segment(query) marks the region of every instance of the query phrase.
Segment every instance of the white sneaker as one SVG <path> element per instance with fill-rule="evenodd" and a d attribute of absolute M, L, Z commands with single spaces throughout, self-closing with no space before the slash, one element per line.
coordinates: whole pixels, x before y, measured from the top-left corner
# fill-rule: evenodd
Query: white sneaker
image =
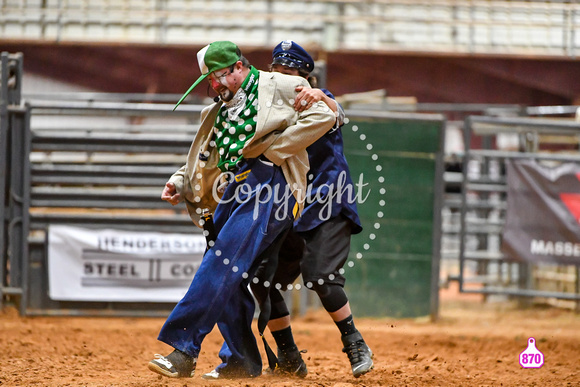
<path fill-rule="evenodd" d="M 220 372 L 215 369 L 210 372 L 203 375 L 202 374 L 202 379 L 209 380 L 216 380 L 220 378 Z"/>

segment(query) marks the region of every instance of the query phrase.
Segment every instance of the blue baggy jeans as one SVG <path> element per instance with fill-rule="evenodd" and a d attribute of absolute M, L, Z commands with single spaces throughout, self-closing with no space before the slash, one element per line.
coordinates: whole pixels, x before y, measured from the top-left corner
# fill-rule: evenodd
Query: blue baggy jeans
<path fill-rule="evenodd" d="M 236 348 L 235 352 L 229 351 L 228 363 L 237 364 L 254 374 L 260 375 L 262 366 L 261 359 L 255 338 L 250 328 L 255 308 L 254 301 L 247 287 L 259 263 L 256 258 L 275 240 L 277 236 L 291 227 L 294 219 L 293 214 L 296 201 L 289 191 L 281 168 L 259 159 L 250 159 L 244 161 L 228 186 L 214 214 L 215 228 L 218 235 L 214 245 L 206 253 L 186 293 L 169 315 L 158 336 L 159 340 L 191 356 L 198 357 L 203 339 L 219 321 L 219 328 L 230 349 Z"/>

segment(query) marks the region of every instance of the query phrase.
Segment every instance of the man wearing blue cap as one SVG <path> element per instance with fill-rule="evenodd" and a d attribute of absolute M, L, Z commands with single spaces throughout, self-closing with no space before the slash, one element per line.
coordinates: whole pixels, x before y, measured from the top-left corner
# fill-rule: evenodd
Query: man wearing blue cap
<path fill-rule="evenodd" d="M 293 228 L 282 245 L 277 270 L 272 282 L 281 285 L 284 290 L 301 274 L 305 285 L 316 292 L 325 308 L 339 329 L 345 352 L 350 360 L 353 376 L 358 377 L 373 369 L 372 353 L 355 326 L 347 296 L 343 288 L 345 281 L 342 268 L 348 258 L 351 234 L 356 234 L 362 231 L 355 203 L 346 190 L 333 194 L 328 187 L 353 186 L 347 162 L 343 152 L 342 126 L 344 114 L 341 107 L 334 101 L 334 97 L 327 89 L 303 89 L 294 104 L 302 104 L 300 100 L 306 100 L 307 104 L 323 99 L 331 108 L 335 104 L 338 118 L 335 128 L 307 148 L 310 163 L 309 180 L 309 191 L 302 216 L 294 224 Z M 283 372 L 305 377 L 307 370 L 292 336 L 289 312 L 279 291 L 272 286 L 269 296 L 272 304 L 269 326 L 278 347 L 279 369 Z M 299 75 L 308 79 L 314 67 L 312 57 L 294 41 L 283 41 L 273 49 L 271 69 L 291 75 Z M 263 297 L 262 290 L 253 286 L 256 296 Z"/>
<path fill-rule="evenodd" d="M 347 296 L 343 288 L 345 281 L 342 268 L 349 254 L 351 234 L 359 233 L 362 229 L 354 200 L 348 196 L 348 190 L 342 190 L 339 196 L 328 191 L 328 187 L 353 186 L 347 162 L 343 152 L 343 141 L 340 129 L 344 120 L 344 112 L 328 90 L 301 87 L 296 88 L 299 93 L 294 102 L 296 111 L 304 110 L 313 103 L 323 101 L 334 110 L 337 117 L 335 126 L 321 138 L 307 148 L 310 166 L 309 177 L 309 190 L 303 214 L 294 224 L 293 230 L 288 233 L 280 249 L 273 251 L 279 255 L 279 259 L 264 259 L 265 263 L 258 270 L 257 277 L 260 281 L 253 281 L 251 285 L 254 294 L 261 304 L 269 303 L 271 307 L 269 327 L 278 347 L 276 372 L 303 377 L 307 376 L 307 368 L 294 341 L 291 329 L 289 311 L 280 292 L 273 286 L 267 288 L 261 285 L 266 281 L 286 288 L 301 274 L 307 287 L 315 291 L 341 333 L 343 348 L 349 359 L 353 375 L 357 378 L 373 369 L 372 353 L 354 324 Z M 293 41 L 283 41 L 273 49 L 271 71 L 300 76 L 311 80 L 310 73 L 314 68 L 314 62 L 306 50 Z M 270 278 L 266 276 L 268 262 L 279 262 L 274 277 Z M 203 377 L 207 379 L 220 379 L 219 367 Z M 225 345 L 220 353 L 227 353 L 228 349 Z"/>
<path fill-rule="evenodd" d="M 317 79 L 310 74 L 314 69 L 315 65 L 314 61 L 308 52 L 294 41 L 286 40 L 278 44 L 274 49 L 272 53 L 272 62 L 270 66 L 270 70 L 276 72 L 303 77 L 307 79 L 311 88 L 298 88 L 299 93 L 295 101 L 294 106 L 297 111 L 302 111 L 307 108 L 309 103 L 322 101 L 330 107 L 337 115 L 336 128 L 342 125 L 344 121 L 344 112 L 341 106 L 334 100 L 334 96 L 326 89 L 316 89 L 318 85 Z"/>
<path fill-rule="evenodd" d="M 256 376 L 261 374 L 262 362 L 251 327 L 255 303 L 247 287 L 260 261 L 258 257 L 281 240 L 303 208 L 309 164 L 306 148 L 332 128 L 337 118 L 325 103 L 315 103 L 299 114 L 293 109 L 297 86 L 308 87 L 307 82 L 281 74 L 261 72 L 251 66 L 234 43 L 220 40 L 205 47 L 197 53 L 201 75 L 178 102 L 176 108 L 198 84 L 207 78 L 221 99 L 201 112 L 202 121 L 188 154 L 186 164 L 168 180 L 161 198 L 174 205 L 184 200 L 194 224 L 202 226 L 201 215 L 206 210 L 213 212 L 217 237 L 208 250 L 188 290 L 168 317 L 157 338 L 173 347 L 174 351 L 168 356 L 157 355 L 148 365 L 149 369 L 162 375 L 175 378 L 193 376 L 202 341 L 217 323 L 230 351 L 226 361 L 233 376 Z"/>

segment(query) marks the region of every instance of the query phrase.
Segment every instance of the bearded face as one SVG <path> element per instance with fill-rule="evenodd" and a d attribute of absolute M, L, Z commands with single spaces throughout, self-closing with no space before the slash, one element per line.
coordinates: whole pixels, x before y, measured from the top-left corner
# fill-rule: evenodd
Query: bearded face
<path fill-rule="evenodd" d="M 231 101 L 240 87 L 242 82 L 241 71 L 241 67 L 236 64 L 230 68 L 215 71 L 208 77 L 212 88 L 220 97 L 222 101 L 227 102 Z"/>

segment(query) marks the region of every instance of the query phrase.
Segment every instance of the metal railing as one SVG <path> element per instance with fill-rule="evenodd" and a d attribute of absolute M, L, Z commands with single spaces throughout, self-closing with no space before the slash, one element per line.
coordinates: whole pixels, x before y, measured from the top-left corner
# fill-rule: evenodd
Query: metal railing
<path fill-rule="evenodd" d="M 172 104 L 152 104 L 73 102 L 34 101 L 5 106 L 9 119 L 9 125 L 3 136 L 9 138 L 7 164 L 3 164 L 3 174 L 7 175 L 6 186 L 2 191 L 6 196 L 7 205 L 2 208 L 4 234 L 1 258 L 0 308 L 6 296 L 19 307 L 21 314 L 63 313 L 82 314 L 92 307 L 80 303 L 55 301 L 48 298 L 45 286 L 47 231 L 49 225 L 68 224 L 90 228 L 103 227 L 137 230 L 154 230 L 158 232 L 196 232 L 183 205 L 168 209 L 166 204 L 159 199 L 159 191 L 169 176 L 181 166 L 197 126 L 188 121 L 193 117 L 199 117 L 200 107 L 193 105 L 186 106 L 174 115 L 179 116 L 183 123 L 172 128 L 171 137 L 165 133 L 141 132 L 139 123 L 131 124 L 133 118 L 158 117 L 172 111 Z M 96 307 L 106 309 L 110 314 L 127 315 L 166 315 L 170 305 L 119 305 L 115 303 L 104 303 Z M 60 128 L 42 127 L 36 131 L 34 118 L 40 118 L 39 122 L 44 122 L 54 115 L 60 122 Z M 95 127 L 94 121 L 115 118 L 116 133 Z M 72 123 L 74 130 L 66 130 Z"/>
<path fill-rule="evenodd" d="M 21 98 L 22 68 L 22 55 L 3 52 L 0 58 L 0 196 L 0 308 L 5 297 L 22 297 L 22 279 L 25 273 L 25 267 L 18 261 L 10 261 L 13 256 L 21 252 L 21 246 L 10 246 L 10 237 L 23 238 L 24 232 L 28 227 L 23 208 L 23 187 L 25 183 L 20 175 L 13 172 L 11 165 L 19 161 L 18 168 L 23 168 L 20 162 L 21 153 L 26 149 L 21 139 L 13 135 L 13 131 L 23 131 L 29 118 L 25 111 L 18 107 Z"/>
<path fill-rule="evenodd" d="M 195 44 L 204 45 L 211 41 L 229 39 L 243 46 L 272 46 L 289 36 L 312 47 L 319 47 L 326 51 L 343 50 L 403 51 L 524 55 L 539 55 L 576 57 L 580 44 L 580 3 L 576 1 L 513 1 L 401 0 L 347 1 L 343 0 L 293 1 L 251 0 L 247 1 L 157 0 L 26 1 L 5 0 L 0 3 L 0 35 L 5 39 L 28 39 L 58 42 L 64 41 L 125 42 L 167 44 Z"/>
<path fill-rule="evenodd" d="M 525 159 L 561 163 L 565 162 L 580 163 L 578 135 L 580 131 L 580 123 L 572 120 L 521 117 L 513 118 L 502 118 L 478 116 L 471 116 L 466 121 L 464 131 L 467 146 L 475 141 L 481 143 L 480 147 L 466 146 L 461 194 L 459 234 L 460 248 L 460 270 L 459 278 L 461 292 L 502 295 L 506 296 L 552 298 L 562 300 L 580 300 L 580 274 L 577 266 L 545 262 L 533 263 L 517 261 L 514 257 L 507 256 L 500 248 L 503 230 L 506 219 L 508 193 L 505 164 L 507 160 Z M 558 144 L 566 146 L 567 151 L 553 151 L 550 147 Z M 547 284 L 548 279 L 552 281 L 566 281 L 571 283 L 567 286 L 553 283 Z M 512 141 L 501 140 L 502 136 L 512 137 Z M 512 145 L 501 147 L 502 142 Z"/>

